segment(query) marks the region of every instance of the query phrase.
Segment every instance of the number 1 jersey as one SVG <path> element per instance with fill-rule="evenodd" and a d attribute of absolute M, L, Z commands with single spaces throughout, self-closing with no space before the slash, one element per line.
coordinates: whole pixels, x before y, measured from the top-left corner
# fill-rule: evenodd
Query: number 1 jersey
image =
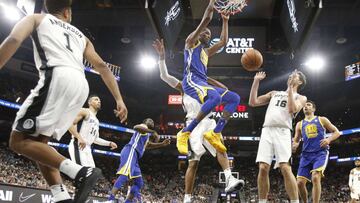
<path fill-rule="evenodd" d="M 86 45 L 86 38 L 80 30 L 70 24 L 63 21 L 50 14 L 46 14 L 42 21 L 33 33 L 32 32 L 32 37 L 34 49 L 34 56 L 36 67 L 40 70 L 47 67 L 61 67 L 72 68 L 77 69 L 83 72 L 84 70 L 83 60 L 83 56 Z"/>
<path fill-rule="evenodd" d="M 285 91 L 276 91 L 272 96 L 267 109 L 264 122 L 263 127 L 274 127 L 287 128 L 292 129 L 292 123 L 294 118 L 294 114 L 289 113 L 288 106 L 287 101 L 288 103 L 288 93 Z M 294 94 L 294 98 L 298 96 L 298 94 Z"/>

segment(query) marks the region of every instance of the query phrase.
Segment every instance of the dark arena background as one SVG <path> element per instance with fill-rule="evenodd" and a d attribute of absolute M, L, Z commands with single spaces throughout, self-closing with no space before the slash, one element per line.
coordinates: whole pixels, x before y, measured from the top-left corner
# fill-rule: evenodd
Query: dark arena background
<path fill-rule="evenodd" d="M 250 47 L 260 51 L 263 57 L 263 64 L 259 71 L 266 71 L 267 77 L 260 83 L 259 96 L 275 89 L 286 91 L 288 75 L 296 69 L 307 75 L 307 85 L 300 93 L 316 103 L 316 115 L 325 116 L 340 130 L 341 136 L 330 145 L 327 167 L 324 174 L 320 202 L 350 202 L 349 173 L 355 167 L 354 161 L 360 157 L 360 77 L 360 0 L 250 0 L 242 12 L 229 16 L 229 41 L 221 51 L 209 60 L 207 74 L 241 96 L 240 102 L 222 133 L 233 175 L 245 181 L 244 188 L 226 194 L 223 171 L 215 158 L 208 152 L 202 156 L 197 172 L 191 202 L 258 202 L 257 178 L 259 169 L 255 161 L 267 106 L 254 108 L 249 105 L 250 89 L 256 72 L 245 71 L 241 63 L 241 56 Z M 147 150 L 139 161 L 144 185 L 141 190 L 141 202 L 184 202 L 185 174 L 189 158 L 178 153 L 176 146 L 176 134 L 186 125 L 181 94 L 161 80 L 157 62 L 158 56 L 151 43 L 158 38 L 163 38 L 166 50 L 166 62 L 169 74 L 182 80 L 184 67 L 184 44 L 187 37 L 200 22 L 210 0 L 72 0 L 72 22 L 92 43 L 111 71 L 115 75 L 128 111 L 127 123 L 120 123 L 113 113 L 116 103 L 101 78 L 89 62 L 84 61 L 84 70 L 91 94 L 96 94 L 101 100 L 101 109 L 97 115 L 100 122 L 99 136 L 104 139 L 116 143 L 118 148 L 112 151 L 108 146 L 92 145 L 92 153 L 96 166 L 101 169 L 104 177 L 98 180 L 90 195 L 90 202 L 106 202 L 110 191 L 116 180 L 121 150 L 129 142 L 133 132 L 133 126 L 140 123 L 146 118 L 153 118 L 161 142 L 165 139 L 171 139 L 171 144 L 160 149 Z M 0 202 L 54 202 L 47 184 L 35 162 L 11 150 L 9 146 L 10 132 L 18 110 L 37 83 L 39 75 L 34 62 L 33 43 L 28 37 L 0 72 Z M 44 12 L 44 0 L 0 0 L 0 42 L 4 41 L 16 23 L 27 15 Z M 268 202 L 290 202 L 280 170 L 270 169 L 270 190 L 267 197 Z M 68 145 L 72 136 L 68 131 L 60 140 L 52 139 L 48 144 L 69 159 Z M 208 27 L 212 32 L 211 43 L 218 42 L 222 27 L 222 17 L 216 11 Z M 296 177 L 301 153 L 301 146 L 290 158 L 292 171 Z M 120 203 L 125 201 L 131 183 L 122 187 L 116 197 Z M 76 189 L 71 179 L 62 173 L 63 181 L 71 195 Z M 221 117 L 224 106 L 220 105 L 211 110 L 215 121 Z M 293 122 L 293 126 L 305 116 L 301 110 Z M 310 203 L 312 183 L 308 187 Z"/>

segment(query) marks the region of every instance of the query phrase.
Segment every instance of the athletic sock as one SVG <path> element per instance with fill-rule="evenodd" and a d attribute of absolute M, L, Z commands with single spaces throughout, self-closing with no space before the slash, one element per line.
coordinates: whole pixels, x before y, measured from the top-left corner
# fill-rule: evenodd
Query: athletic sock
<path fill-rule="evenodd" d="M 65 185 L 61 184 L 56 184 L 58 185 L 54 185 L 50 186 L 50 190 L 51 192 L 55 203 L 58 202 L 65 200 L 67 200 L 71 199 L 71 198 L 67 190 Z"/>
<path fill-rule="evenodd" d="M 267 199 L 259 199 L 258 203 L 267 203 Z"/>
<path fill-rule="evenodd" d="M 216 127 L 214 128 L 214 132 L 216 133 L 220 133 L 223 129 L 225 126 L 227 122 L 228 121 L 224 118 L 220 118 L 217 123 Z"/>
<path fill-rule="evenodd" d="M 299 203 L 299 200 L 290 200 L 290 203 Z"/>
<path fill-rule="evenodd" d="M 232 173 L 230 168 L 228 168 L 224 170 L 225 179 L 227 180 L 231 177 Z"/>
<path fill-rule="evenodd" d="M 183 132 L 190 132 L 198 125 L 199 121 L 197 119 L 193 119 L 189 125 L 183 129 Z"/>
<path fill-rule="evenodd" d="M 67 160 L 62 161 L 59 168 L 60 172 L 64 173 L 65 174 L 71 178 L 71 179 L 75 179 L 76 176 L 80 170 L 83 166 L 77 164 L 69 159 L 65 159 Z"/>
<path fill-rule="evenodd" d="M 191 202 L 192 195 L 190 194 L 185 194 L 184 197 L 184 202 L 183 200 L 184 203 Z"/>

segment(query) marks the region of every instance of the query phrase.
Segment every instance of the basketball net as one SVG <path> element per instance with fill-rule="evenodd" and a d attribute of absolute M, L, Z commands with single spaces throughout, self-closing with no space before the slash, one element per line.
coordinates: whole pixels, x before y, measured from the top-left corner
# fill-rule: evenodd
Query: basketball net
<path fill-rule="evenodd" d="M 247 1 L 245 0 L 216 0 L 214 6 L 214 8 L 218 11 L 216 12 L 223 13 L 229 13 L 232 15 L 237 14 L 235 13 L 241 12 L 244 7 L 247 6 Z"/>

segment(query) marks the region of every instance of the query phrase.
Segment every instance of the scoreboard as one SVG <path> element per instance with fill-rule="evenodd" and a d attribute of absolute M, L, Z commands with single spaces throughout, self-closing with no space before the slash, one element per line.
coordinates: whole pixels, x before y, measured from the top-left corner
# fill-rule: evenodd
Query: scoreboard
<path fill-rule="evenodd" d="M 345 81 L 349 81 L 360 77 L 360 62 L 359 62 L 345 66 Z"/>

